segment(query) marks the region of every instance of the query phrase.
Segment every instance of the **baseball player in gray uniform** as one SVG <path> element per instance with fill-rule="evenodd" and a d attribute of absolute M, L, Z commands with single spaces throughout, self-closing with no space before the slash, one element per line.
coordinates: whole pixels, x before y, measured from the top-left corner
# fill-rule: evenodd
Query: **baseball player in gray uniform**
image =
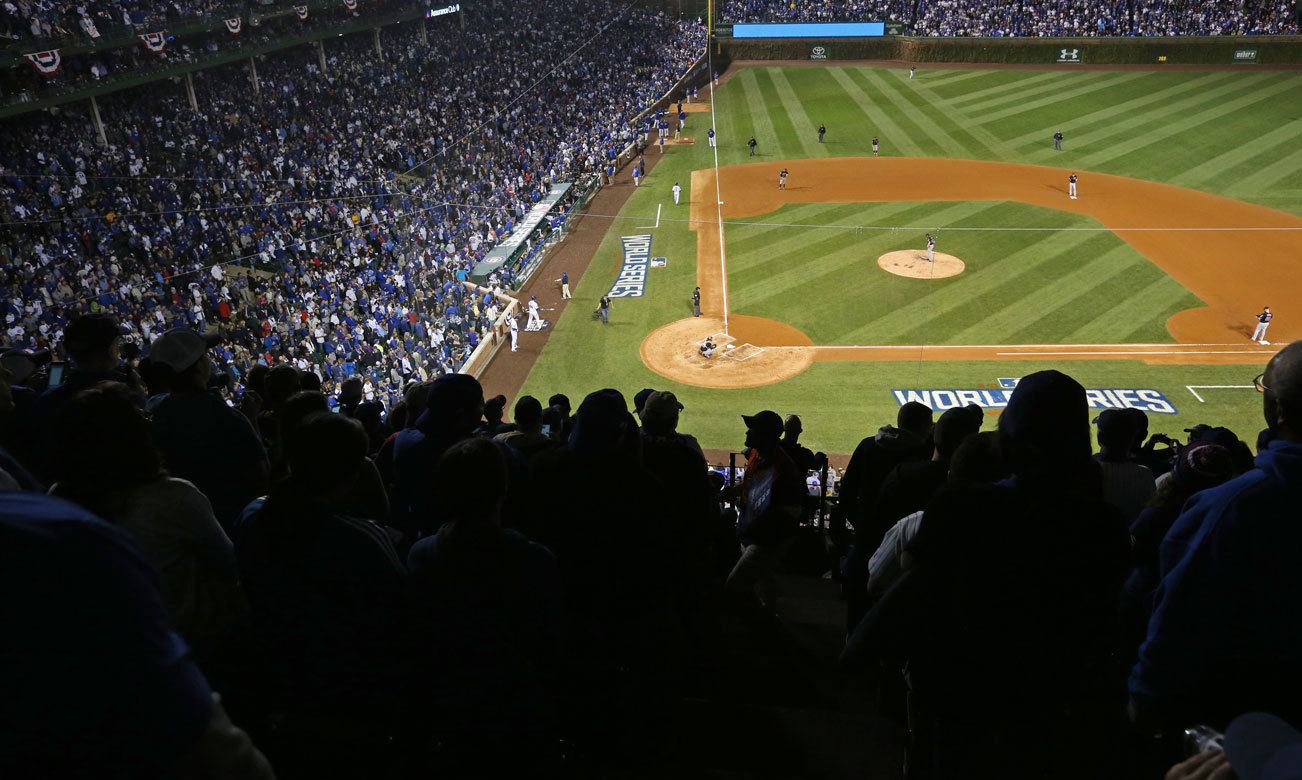
<path fill-rule="evenodd" d="M 1273 318 L 1273 315 L 1268 306 L 1263 308 L 1263 312 L 1257 315 L 1257 324 L 1254 330 L 1251 340 L 1266 345 L 1270 343 L 1266 339 L 1266 333 L 1270 323 Z"/>
<path fill-rule="evenodd" d="M 928 233 L 926 237 L 927 243 L 927 248 L 926 253 L 928 262 L 934 262 L 936 240 L 934 236 Z"/>

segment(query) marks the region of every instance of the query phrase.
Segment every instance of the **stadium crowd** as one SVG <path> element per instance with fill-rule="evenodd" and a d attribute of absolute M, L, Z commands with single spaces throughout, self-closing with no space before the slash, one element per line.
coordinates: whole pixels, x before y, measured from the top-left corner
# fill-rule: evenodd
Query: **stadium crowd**
<path fill-rule="evenodd" d="M 79 0 L 5 0 L 0 6 L 0 36 L 13 40 L 39 42 L 81 35 L 87 41 L 124 31 L 156 29 L 169 24 L 173 25 L 210 15 L 240 15 L 251 6 L 246 0 L 168 0 L 164 2 L 153 2 L 149 0 L 109 0 L 105 2 L 89 3 Z"/>
<path fill-rule="evenodd" d="M 913 35 L 1001 37 L 1012 36 L 1111 36 L 1264 35 L 1299 34 L 1295 0 L 1246 0 L 1237 3 L 1220 0 L 1004 0 L 1000 2 L 974 2 L 970 0 L 887 0 L 880 2 L 821 0 L 811 3 L 786 0 L 726 0 L 721 6 L 721 19 L 734 22 L 849 21 L 903 21 Z"/>
<path fill-rule="evenodd" d="M 346 380 L 333 415 L 316 377 L 284 363 L 256 376 L 238 411 L 209 388 L 209 341 L 182 325 L 153 342 L 153 372 L 122 356 L 123 331 L 108 314 L 86 314 L 63 331 L 71 368 L 58 386 L 46 387 L 49 368 L 15 351 L 0 357 L 0 570 L 7 637 L 0 659 L 0 772 L 3 776 L 177 778 L 181 765 L 206 776 L 293 777 L 495 776 L 527 768 L 532 776 L 574 776 L 581 759 L 646 762 L 661 749 L 673 702 L 707 684 L 688 675 L 721 616 L 742 616 L 759 643 L 781 630 L 775 575 L 810 550 L 843 582 L 848 618 L 843 674 L 880 677 L 882 709 L 908 711 L 909 778 L 1155 778 L 1184 758 L 1179 736 L 1186 727 L 1226 728 L 1230 762 L 1243 767 L 1236 732 L 1270 727 L 1300 744 L 1302 673 L 1299 622 L 1302 474 L 1302 341 L 1283 348 L 1255 380 L 1265 421 L 1254 456 L 1232 431 L 1200 424 L 1182 441 L 1149 432 L 1147 415 L 1135 410 L 1090 411 L 1083 386 L 1060 371 L 1033 372 L 1018 383 L 992 432 L 977 406 L 934 412 L 914 402 L 854 450 L 826 541 L 812 517 L 805 475 L 825 461 L 801 443 L 801 421 L 765 409 L 736 421 L 747 468 L 737 485 L 710 471 L 697 440 L 679 429 L 685 408 L 670 391 L 593 391 L 574 410 L 566 396 L 517 398 L 487 397 L 474 377 L 456 373 L 413 385 L 392 409 L 362 398 L 359 378 Z M 1226 759 L 1202 753 L 1169 778 L 1209 777 Z"/>
<path fill-rule="evenodd" d="M 136 79 L 161 70 L 231 55 L 241 50 L 262 51 L 287 37 L 314 36 L 319 40 L 330 32 L 363 27 L 370 21 L 427 7 L 421 0 L 370 0 L 363 6 L 346 7 L 342 2 L 308 8 L 308 17 L 301 20 L 289 5 L 276 8 L 261 8 L 259 17 L 242 17 L 239 34 L 232 34 L 220 19 L 210 18 L 206 29 L 177 30 L 175 26 L 141 24 L 135 29 L 136 34 L 164 32 L 164 48 L 157 52 L 148 50 L 135 35 L 95 41 L 96 45 L 78 48 L 74 42 L 63 40 L 42 42 L 60 51 L 60 62 L 57 71 L 43 74 L 33 67 L 9 68 L 0 73 L 0 103 L 23 103 L 68 93 L 120 79 Z M 15 52 L 29 53 L 33 43 L 21 42 L 8 47 Z"/>
<path fill-rule="evenodd" d="M 463 285 L 473 267 L 555 183 L 600 170 L 635 138 L 630 121 L 684 75 L 704 47 L 704 31 L 694 25 L 638 9 L 617 13 L 603 34 L 621 46 L 582 48 L 540 82 L 537 64 L 571 50 L 574 32 L 554 9 L 501 2 L 476 4 L 467 31 L 452 21 L 431 30 L 426 44 L 411 27 L 386 30 L 383 57 L 377 57 L 367 35 L 332 42 L 324 74 L 311 53 L 286 54 L 259 65 L 260 93 L 250 94 L 247 72 L 237 68 L 201 72 L 194 82 L 200 110 L 190 111 L 183 94 L 147 90 L 100 99 L 110 144 L 101 148 L 89 123 L 77 113 L 26 115 L 5 123 L 0 147 L 1 297 L 9 346 L 38 350 L 56 346 L 68 317 L 83 310 L 117 316 L 132 347 L 147 355 L 152 338 L 176 324 L 228 333 L 216 356 L 237 397 L 254 366 L 287 363 L 315 373 L 332 399 L 344 378 L 360 376 L 365 397 L 397 402 L 406 384 L 452 372 L 470 355 L 502 310 L 499 296 Z M 507 268 L 493 284 L 509 284 L 514 269 Z"/>

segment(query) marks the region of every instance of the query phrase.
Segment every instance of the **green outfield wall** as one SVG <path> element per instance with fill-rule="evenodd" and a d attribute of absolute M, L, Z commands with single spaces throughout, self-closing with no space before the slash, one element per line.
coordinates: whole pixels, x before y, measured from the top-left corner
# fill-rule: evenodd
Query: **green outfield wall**
<path fill-rule="evenodd" d="M 940 38 L 903 36 L 863 39 L 736 39 L 719 34 L 716 38 L 717 52 L 730 60 L 899 60 L 919 62 L 1017 64 L 1034 65 L 1193 65 L 1257 67 L 1302 67 L 1302 36 L 1253 36 L 1150 38 Z"/>

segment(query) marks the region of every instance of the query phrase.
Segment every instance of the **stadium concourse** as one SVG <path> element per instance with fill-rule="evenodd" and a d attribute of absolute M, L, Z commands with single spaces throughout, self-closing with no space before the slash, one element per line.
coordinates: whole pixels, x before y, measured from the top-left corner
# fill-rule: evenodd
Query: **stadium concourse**
<path fill-rule="evenodd" d="M 507 265 L 487 292 L 462 282 L 557 181 L 603 172 L 635 136 L 633 120 L 689 71 L 706 44 L 701 27 L 633 3 L 545 4 L 490 0 L 422 33 L 410 28 L 332 41 L 327 55 L 287 50 L 259 60 L 256 92 L 242 66 L 197 72 L 194 111 L 174 84 L 97 96 L 107 131 L 102 145 L 89 118 L 73 110 L 28 113 L 0 124 L 0 255 L 7 345 L 0 360 L 0 778 L 412 778 L 435 777 L 1127 778 L 1295 778 L 1302 711 L 1301 569 L 1302 341 L 1280 348 L 1254 382 L 1264 427 L 1250 446 L 1211 418 L 1178 441 L 1149 433 L 1144 412 L 1111 408 L 1091 420 L 1086 387 L 1061 371 L 1039 370 L 1018 380 L 996 424 L 974 406 L 936 413 L 914 402 L 866 430 L 831 492 L 824 455 L 803 446 L 799 399 L 756 387 L 752 412 L 732 422 L 745 451 L 739 473 L 712 471 L 673 391 L 633 387 L 508 400 L 458 369 L 488 329 L 520 269 Z M 4 11 L 38 38 L 59 34 L 79 5 L 11 0 Z M 161 6 L 124 2 L 88 12 L 161 14 Z M 172 19 L 232 8 L 182 2 L 169 6 Z M 614 214 L 629 189 L 623 182 L 598 194 Z M 550 286 L 564 248 L 529 283 Z"/>

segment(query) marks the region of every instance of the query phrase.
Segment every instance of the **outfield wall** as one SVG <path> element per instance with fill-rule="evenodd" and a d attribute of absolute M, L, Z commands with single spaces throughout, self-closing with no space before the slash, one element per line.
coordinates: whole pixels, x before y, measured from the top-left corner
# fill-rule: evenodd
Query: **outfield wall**
<path fill-rule="evenodd" d="M 742 39 L 720 36 L 715 39 L 719 53 L 732 60 L 896 60 L 919 62 L 1025 64 L 1029 65 L 1190 65 L 1239 66 L 1249 70 L 1254 66 L 1302 66 L 1302 36 L 1257 36 L 1154 38 L 943 38 L 902 36 L 877 38 L 811 40 L 807 39 Z"/>

